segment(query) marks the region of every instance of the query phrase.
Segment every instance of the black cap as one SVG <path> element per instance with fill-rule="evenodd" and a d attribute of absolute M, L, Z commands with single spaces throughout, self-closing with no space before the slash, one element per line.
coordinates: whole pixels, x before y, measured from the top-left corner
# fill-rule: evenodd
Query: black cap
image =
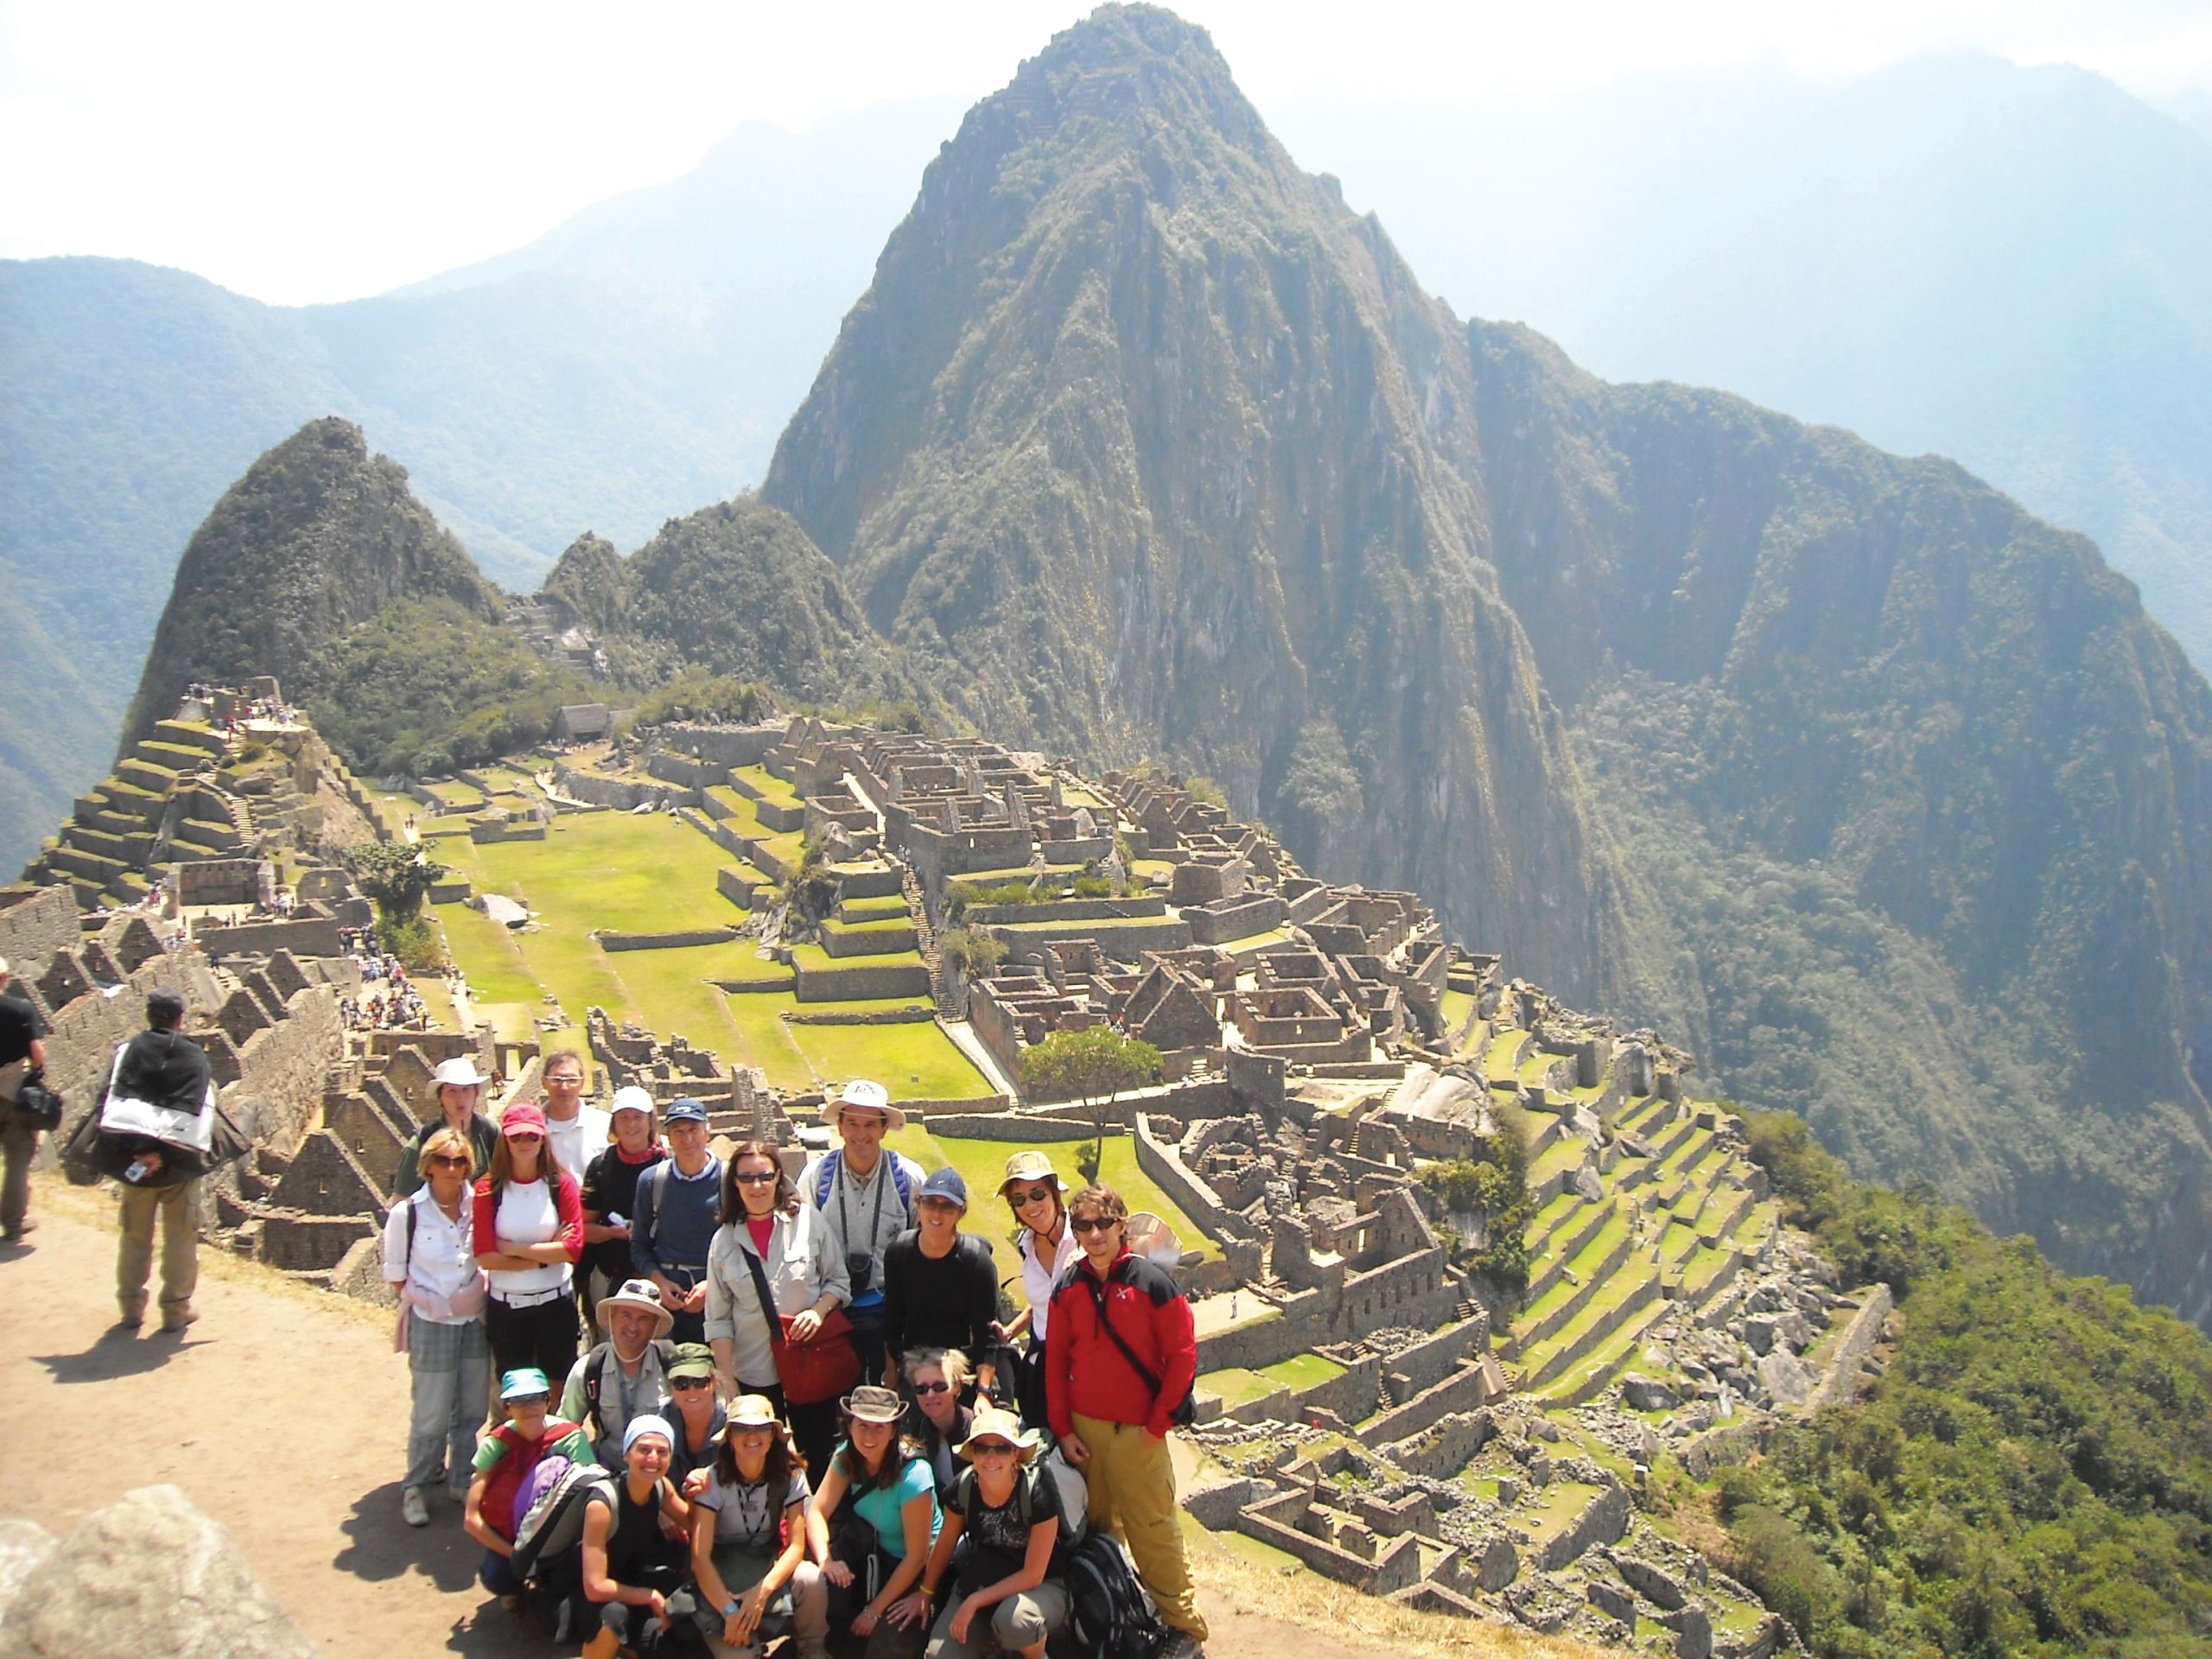
<path fill-rule="evenodd" d="M 186 999 L 181 992 L 168 988 L 158 988 L 149 992 L 146 1000 L 146 1011 L 149 1020 L 168 1025 L 181 1020 L 187 1010 Z"/>

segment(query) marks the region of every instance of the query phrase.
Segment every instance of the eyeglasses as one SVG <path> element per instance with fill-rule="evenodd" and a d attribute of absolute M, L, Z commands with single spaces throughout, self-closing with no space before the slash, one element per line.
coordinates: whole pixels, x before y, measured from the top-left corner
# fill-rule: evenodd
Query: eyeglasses
<path fill-rule="evenodd" d="M 678 1392 L 688 1392 L 705 1389 L 711 1386 L 713 1379 L 698 1377 L 670 1378 L 670 1385 L 672 1390 Z"/>
<path fill-rule="evenodd" d="M 1015 1203 L 1023 1206 L 1039 1202 L 1054 1196 L 1055 1188 L 1041 1186 L 1024 1192 L 1019 1192 L 1014 1195 Z"/>
<path fill-rule="evenodd" d="M 947 1381 L 940 1380 L 931 1382 L 915 1382 L 911 1385 L 916 1395 L 927 1395 L 948 1392 L 951 1386 Z"/>
<path fill-rule="evenodd" d="M 1109 1231 L 1121 1224 L 1121 1217 L 1071 1217 L 1070 1225 L 1072 1230 L 1078 1234 Z"/>
<path fill-rule="evenodd" d="M 776 1173 L 741 1173 L 734 1174 L 734 1179 L 740 1184 L 747 1185 L 772 1185 L 779 1179 Z"/>
<path fill-rule="evenodd" d="M 575 1077 L 549 1077 L 543 1079 L 548 1087 L 581 1088 L 583 1079 Z"/>
<path fill-rule="evenodd" d="M 474 1160 L 467 1155 L 450 1154 L 433 1154 L 429 1161 L 435 1166 L 467 1169 Z"/>

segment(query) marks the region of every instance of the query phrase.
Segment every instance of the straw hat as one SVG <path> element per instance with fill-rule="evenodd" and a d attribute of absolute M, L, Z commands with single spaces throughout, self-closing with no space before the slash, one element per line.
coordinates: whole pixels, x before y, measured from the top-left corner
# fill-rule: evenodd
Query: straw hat
<path fill-rule="evenodd" d="M 1002 1408 L 988 1407 L 976 1412 L 971 1421 L 969 1436 L 955 1448 L 961 1457 L 972 1460 L 972 1448 L 978 1439 L 998 1438 L 1013 1445 L 1023 1463 L 1035 1455 L 1042 1442 L 1041 1433 L 1034 1428 L 1025 1428 L 1016 1414 Z"/>
<path fill-rule="evenodd" d="M 627 1307 L 648 1312 L 655 1316 L 656 1326 L 652 1335 L 655 1339 L 666 1336 L 674 1324 L 674 1316 L 665 1308 L 659 1287 L 648 1279 L 634 1278 L 622 1283 L 616 1292 L 602 1299 L 596 1306 L 601 1311 L 613 1307 Z"/>
<path fill-rule="evenodd" d="M 1034 1148 L 1014 1153 L 1007 1161 L 1005 1176 L 998 1190 L 1001 1198 L 1014 1184 L 1049 1179 L 1065 1202 L 1070 1188 L 1054 1169 L 1048 1154 Z"/>

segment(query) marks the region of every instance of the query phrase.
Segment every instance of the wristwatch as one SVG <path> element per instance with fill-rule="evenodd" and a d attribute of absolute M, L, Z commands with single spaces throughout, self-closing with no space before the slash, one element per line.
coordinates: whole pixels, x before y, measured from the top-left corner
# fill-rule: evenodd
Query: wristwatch
<path fill-rule="evenodd" d="M 722 1616 L 726 1620 L 737 1617 L 741 1608 L 741 1602 L 736 1598 L 731 1598 L 721 1609 Z"/>

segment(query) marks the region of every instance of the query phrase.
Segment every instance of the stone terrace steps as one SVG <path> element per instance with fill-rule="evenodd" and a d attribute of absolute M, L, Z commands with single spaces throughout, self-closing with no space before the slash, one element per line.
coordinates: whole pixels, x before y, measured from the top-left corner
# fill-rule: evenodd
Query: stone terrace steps
<path fill-rule="evenodd" d="M 1599 1294 L 1588 1297 L 1570 1320 L 1541 1339 L 1527 1344 L 1518 1356 L 1523 1366 L 1524 1386 L 1537 1389 L 1569 1372 L 1592 1352 L 1612 1339 L 1620 1328 L 1641 1311 L 1660 1301 L 1662 1287 L 1659 1274 L 1646 1263 L 1632 1261 L 1608 1275 Z"/>
<path fill-rule="evenodd" d="M 1530 1279 L 1527 1292 L 1527 1303 L 1532 1309 L 1558 1281 L 1573 1258 L 1618 1212 L 1618 1205 L 1609 1201 L 1585 1205 L 1566 1224 L 1557 1229 L 1545 1248 L 1546 1264 Z"/>
<path fill-rule="evenodd" d="M 1635 1312 L 1618 1329 L 1587 1353 L 1565 1376 L 1543 1388 L 1535 1396 L 1549 1406 L 1569 1407 L 1583 1404 L 1605 1394 L 1630 1367 L 1641 1349 L 1645 1334 L 1668 1311 L 1669 1304 L 1656 1300 Z"/>
<path fill-rule="evenodd" d="M 1630 1217 L 1617 1205 L 1605 1205 L 1603 1222 L 1571 1262 L 1565 1264 L 1543 1295 L 1533 1300 L 1516 1325 L 1517 1340 L 1526 1348 L 1540 1344 L 1574 1322 L 1592 1302 L 1602 1300 L 1607 1288 L 1623 1271 L 1650 1271 L 1645 1265 L 1630 1265 L 1633 1245 Z"/>

